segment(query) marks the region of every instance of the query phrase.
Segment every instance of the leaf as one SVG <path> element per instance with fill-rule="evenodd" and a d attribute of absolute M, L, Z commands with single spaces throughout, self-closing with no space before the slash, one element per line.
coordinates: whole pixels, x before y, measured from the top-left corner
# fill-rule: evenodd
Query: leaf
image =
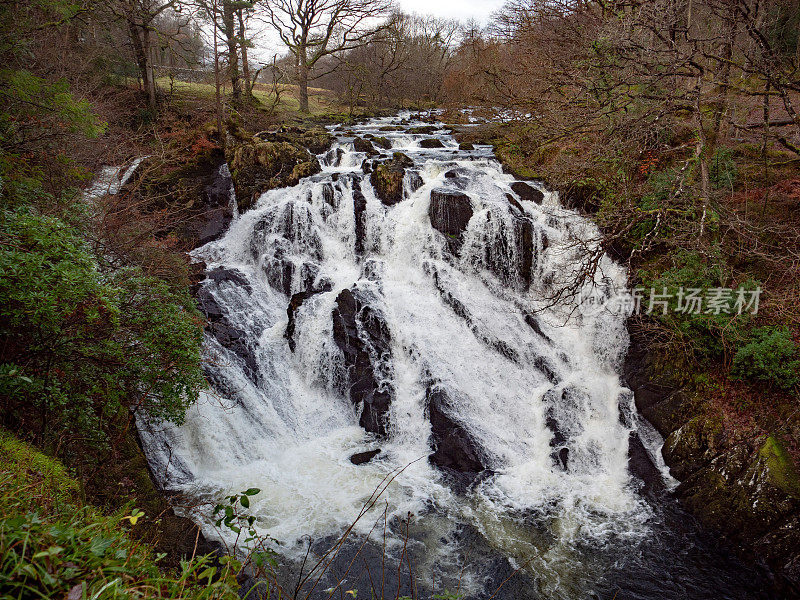
<path fill-rule="evenodd" d="M 41 551 L 33 555 L 33 559 L 35 559 L 54 556 L 63 551 L 63 548 L 59 546 L 50 546 L 47 550 Z"/>
<path fill-rule="evenodd" d="M 248 496 L 244 495 L 240 497 L 240 502 L 243 508 L 249 508 L 250 504 L 250 502 Z"/>
<path fill-rule="evenodd" d="M 250 488 L 242 493 L 246 496 L 252 496 L 257 494 L 261 492 L 261 489 L 257 488 Z"/>

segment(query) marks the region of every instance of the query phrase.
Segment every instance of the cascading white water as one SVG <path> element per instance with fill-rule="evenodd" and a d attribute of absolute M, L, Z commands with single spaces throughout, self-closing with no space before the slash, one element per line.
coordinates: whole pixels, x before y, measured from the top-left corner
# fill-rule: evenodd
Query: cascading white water
<path fill-rule="evenodd" d="M 573 305 L 548 306 L 548 299 L 568 278 L 583 250 L 570 241 L 596 237 L 594 225 L 560 205 L 556 194 L 545 191 L 542 204 L 517 196 L 488 147 L 462 152 L 451 136 L 380 131 L 410 115 L 374 120 L 356 128 L 356 134 L 387 136 L 394 152 L 403 152 L 415 162 L 406 171 L 403 200 L 389 207 L 380 200 L 361 167 L 367 155 L 353 151 L 352 137 L 341 133 L 333 149 L 321 157 L 323 172 L 293 187 L 266 192 L 253 209 L 235 219 L 223 237 L 194 252 L 209 265 L 202 292 L 221 326 L 206 335 L 206 369 L 211 385 L 180 427 L 139 421 L 142 440 L 154 472 L 166 488 L 212 504 L 223 496 L 256 486 L 263 491 L 250 500 L 258 530 L 272 537 L 287 556 L 304 552 L 303 540 L 339 535 L 352 521 L 386 475 L 403 468 L 383 495 L 391 519 L 413 514 L 417 531 L 432 531 L 432 563 L 446 565 L 451 547 L 444 542 L 458 524 L 468 524 L 515 564 L 533 567 L 549 597 L 576 598 L 593 576 L 578 548 L 612 539 L 638 539 L 646 533 L 650 509 L 637 492 L 640 482 L 627 471 L 632 402 L 617 373 L 628 344 L 624 313 L 601 310 L 580 314 Z M 391 398 L 384 420 L 386 436 L 369 433 L 360 425 L 361 407 L 350 401 L 345 356 L 334 338 L 333 316 L 343 290 L 353 290 L 360 306 L 369 307 L 388 346 L 379 350 L 360 328 L 378 390 Z M 485 470 L 480 477 L 454 475 L 427 460 L 437 443 L 431 428 L 431 389 L 444 394 L 440 409 L 474 449 Z M 436 189 L 468 195 L 471 216 L 454 250 L 455 237 L 436 230 L 431 224 L 431 192 Z M 625 289 L 625 271 L 603 257 L 593 293 L 608 299 L 610 289 Z M 293 314 L 292 350 L 286 336 L 290 295 L 311 290 Z M 355 528 L 365 536 L 384 512 L 377 508 Z M 366 464 L 352 464 L 351 454 L 377 448 L 382 452 Z M 220 536 L 208 514 L 197 517 L 209 537 Z M 432 137 L 443 141 L 444 148 L 422 149 L 419 142 Z M 519 520 L 533 519 L 541 525 L 535 534 Z"/>

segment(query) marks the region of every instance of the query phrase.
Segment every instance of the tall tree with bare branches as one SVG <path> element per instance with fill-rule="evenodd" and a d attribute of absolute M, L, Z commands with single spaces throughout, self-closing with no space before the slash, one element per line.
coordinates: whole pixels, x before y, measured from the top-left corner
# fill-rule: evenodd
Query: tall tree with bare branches
<path fill-rule="evenodd" d="M 265 0 L 259 6 L 293 56 L 296 68 L 296 75 L 299 91 L 300 110 L 305 113 L 309 112 L 308 86 L 311 70 L 324 57 L 366 44 L 376 30 L 386 26 L 383 20 L 391 8 L 391 0 Z"/>

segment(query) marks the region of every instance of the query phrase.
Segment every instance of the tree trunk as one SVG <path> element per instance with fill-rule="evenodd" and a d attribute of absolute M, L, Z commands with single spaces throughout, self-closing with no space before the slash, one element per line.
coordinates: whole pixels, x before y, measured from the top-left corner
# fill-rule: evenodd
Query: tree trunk
<path fill-rule="evenodd" d="M 309 113 L 309 105 L 308 82 L 309 70 L 304 60 L 299 62 L 298 69 L 299 101 L 300 107 L 300 112 L 305 113 Z"/>
<path fill-rule="evenodd" d="M 223 0 L 222 5 L 222 9 L 223 32 L 226 38 L 228 50 L 229 75 L 232 88 L 232 98 L 234 103 L 238 103 L 241 98 L 241 85 L 238 61 L 238 47 L 235 23 L 235 11 L 233 5 L 232 0 Z"/>
<path fill-rule="evenodd" d="M 242 67 L 242 72 L 245 85 L 245 92 L 248 97 L 253 96 L 253 87 L 255 83 L 255 79 L 251 80 L 251 76 L 248 59 L 247 48 L 246 31 L 244 23 L 243 11 L 240 7 L 237 11 L 239 30 L 238 29 L 239 44 L 241 49 Z"/>
<path fill-rule="evenodd" d="M 134 57 L 140 72 L 141 77 L 144 90 L 148 98 L 148 107 L 152 110 L 156 110 L 156 96 L 154 76 L 151 61 L 150 35 L 149 30 L 145 27 L 141 27 L 134 22 L 129 20 L 128 23 L 130 39 L 134 50 Z"/>

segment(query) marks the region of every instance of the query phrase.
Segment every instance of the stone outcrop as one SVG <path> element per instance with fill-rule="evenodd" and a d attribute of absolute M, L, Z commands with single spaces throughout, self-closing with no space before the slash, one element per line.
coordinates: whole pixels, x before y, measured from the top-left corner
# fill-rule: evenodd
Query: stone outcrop
<path fill-rule="evenodd" d="M 435 384 L 428 387 L 426 394 L 427 411 L 431 425 L 431 431 L 434 451 L 429 457 L 429 461 L 434 465 L 442 469 L 474 477 L 479 473 L 486 470 L 479 447 L 467 432 L 452 416 L 455 409 L 452 405 L 452 401 L 447 391 L 439 385 Z"/>
<path fill-rule="evenodd" d="M 370 181 L 374 188 L 377 196 L 383 203 L 389 206 L 399 203 L 403 198 L 403 184 L 407 167 L 413 166 L 413 161 L 404 154 L 397 152 L 390 161 L 382 163 L 376 164 L 370 176 Z"/>
<path fill-rule="evenodd" d="M 783 597 L 800 597 L 800 475 L 778 436 L 737 436 L 727 429 L 721 418 L 703 410 L 703 399 L 677 386 L 678 377 L 656 364 L 647 350 L 647 341 L 634 330 L 630 350 L 624 366 L 624 375 L 628 386 L 633 389 L 638 411 L 653 424 L 666 439 L 662 453 L 672 475 L 680 481 L 676 494 L 685 506 L 707 527 L 720 533 L 748 559 L 769 565 L 776 576 L 776 584 Z"/>
<path fill-rule="evenodd" d="M 443 188 L 438 188 L 431 191 L 430 203 L 428 212 L 432 227 L 446 236 L 449 248 L 454 251 L 460 248 L 463 234 L 473 214 L 472 204 L 470 198 L 467 194 L 454 190 Z"/>
<path fill-rule="evenodd" d="M 220 306 L 207 286 L 203 285 L 199 290 L 196 297 L 199 309 L 207 318 L 206 331 L 216 338 L 219 343 L 241 359 L 245 373 L 253 382 L 257 381 L 258 368 L 255 356 L 252 350 L 246 343 L 247 337 L 245 332 L 231 324 L 224 309 Z M 232 269 L 217 269 L 208 275 L 218 286 L 221 281 L 230 281 L 237 285 L 241 285 L 249 290 L 249 285 L 242 274 Z"/>
<path fill-rule="evenodd" d="M 328 150 L 332 144 L 334 137 L 326 129 L 317 127 L 309 129 L 308 128 L 293 126 L 283 126 L 275 130 L 259 132 L 255 137 L 264 141 L 275 142 L 287 142 L 294 145 L 304 147 L 314 154 L 320 154 Z"/>
<path fill-rule="evenodd" d="M 338 295 L 332 316 L 334 342 L 342 353 L 346 372 L 346 391 L 352 403 L 361 407 L 359 423 L 368 432 L 383 436 L 387 433 L 388 413 L 395 390 L 380 376 L 391 355 L 389 330 L 383 316 L 373 307 L 368 304 L 360 290 L 354 288 L 344 290 Z"/>
<path fill-rule="evenodd" d="M 322 169 L 316 157 L 311 155 L 305 148 L 286 142 L 269 142 L 254 138 L 253 140 L 239 144 L 228 152 L 230 170 L 235 185 L 237 202 L 241 212 L 249 209 L 263 192 L 275 188 L 296 185 L 300 179 L 317 173 Z"/>

